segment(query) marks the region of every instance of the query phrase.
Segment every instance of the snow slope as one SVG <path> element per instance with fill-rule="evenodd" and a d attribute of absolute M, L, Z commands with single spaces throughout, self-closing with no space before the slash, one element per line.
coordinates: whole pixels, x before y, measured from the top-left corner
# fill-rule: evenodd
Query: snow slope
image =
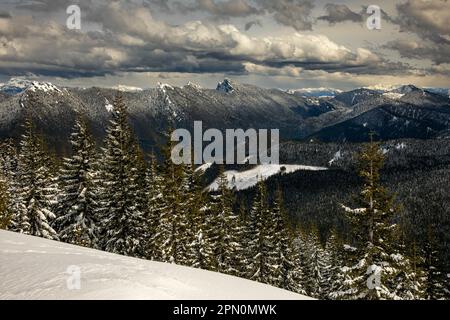
<path fill-rule="evenodd" d="M 242 190 L 247 189 L 257 184 L 261 180 L 265 180 L 271 176 L 275 175 L 281 172 L 284 173 L 291 173 L 300 170 L 328 170 L 324 167 L 319 167 L 299 165 L 279 164 L 269 164 L 267 165 L 259 165 L 249 170 L 244 171 L 240 171 L 230 170 L 225 172 L 228 182 L 229 188 L 235 188 L 238 190 Z M 218 189 L 218 179 L 217 179 L 208 187 L 210 191 L 214 191 Z"/>
<path fill-rule="evenodd" d="M 0 299 L 191 299 L 222 299 L 226 300 L 233 299 L 309 299 L 309 298 L 269 286 L 246 280 L 217 273 L 127 257 L 21 234 L 0 230 Z M 80 288 L 77 290 L 74 278 L 80 270 Z"/>

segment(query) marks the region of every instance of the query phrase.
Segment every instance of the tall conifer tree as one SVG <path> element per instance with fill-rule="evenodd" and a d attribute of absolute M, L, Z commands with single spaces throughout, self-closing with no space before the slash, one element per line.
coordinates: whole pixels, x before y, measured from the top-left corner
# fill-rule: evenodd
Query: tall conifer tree
<path fill-rule="evenodd" d="M 395 299 L 400 297 L 396 294 L 395 282 L 397 275 L 404 270 L 400 262 L 405 262 L 399 253 L 393 238 L 398 229 L 393 220 L 394 215 L 399 211 L 399 207 L 395 204 L 395 198 L 380 184 L 380 172 L 384 162 L 384 157 L 379 144 L 372 141 L 366 145 L 358 156 L 359 174 L 364 181 L 364 186 L 358 198 L 358 209 L 353 209 L 343 206 L 353 226 L 354 234 L 357 244 L 357 249 L 355 253 L 356 264 L 350 266 L 349 278 L 347 281 L 348 289 L 344 295 L 348 298 L 355 299 Z"/>
<path fill-rule="evenodd" d="M 72 153 L 71 157 L 64 159 L 59 178 L 59 187 L 60 191 L 56 213 L 57 217 L 54 223 L 54 225 L 58 232 L 60 240 L 65 242 L 87 246 L 94 246 L 97 241 L 97 233 L 99 225 L 99 220 L 96 213 L 95 176 L 95 146 L 86 124 L 82 118 L 78 115 L 71 137 Z"/>
<path fill-rule="evenodd" d="M 250 232 L 249 251 L 250 255 L 249 264 L 249 279 L 265 283 L 270 283 L 271 279 L 270 259 L 270 255 L 272 248 L 273 235 L 269 233 L 271 223 L 268 203 L 266 186 L 264 182 L 260 181 L 257 186 L 257 194 L 250 212 L 250 226 L 249 224 Z"/>
<path fill-rule="evenodd" d="M 163 151 L 164 161 L 162 168 L 162 195 L 159 222 L 156 235 L 155 243 L 157 250 L 157 255 L 161 261 L 179 264 L 187 264 L 188 256 L 188 228 L 187 211 L 185 207 L 186 199 L 185 170 L 184 165 L 180 165 L 174 164 L 171 158 L 171 152 L 174 145 L 168 134 L 169 141 Z"/>
<path fill-rule="evenodd" d="M 47 156 L 43 140 L 38 136 L 34 128 L 31 118 L 27 118 L 25 122 L 25 132 L 22 136 L 20 147 L 18 180 L 19 180 L 18 192 L 16 196 L 18 203 L 14 219 L 15 230 L 23 233 L 42 237 L 50 239 L 57 239 L 57 234 L 50 225 L 55 216 L 52 210 L 56 202 L 57 188 L 51 170 L 50 158 Z"/>
<path fill-rule="evenodd" d="M 120 92 L 115 98 L 113 105 L 112 116 L 105 141 L 102 177 L 104 181 L 105 196 L 103 201 L 104 209 L 104 216 L 102 222 L 104 233 L 103 247 L 106 251 L 133 256 L 144 256 L 144 244 L 142 238 L 144 225 L 143 220 L 143 214 L 140 210 L 143 205 L 139 202 L 142 198 L 139 192 L 138 176 L 142 174 L 145 178 L 145 172 L 141 172 L 136 162 L 138 157 L 138 148 L 128 121 L 128 112 L 122 96 Z"/>

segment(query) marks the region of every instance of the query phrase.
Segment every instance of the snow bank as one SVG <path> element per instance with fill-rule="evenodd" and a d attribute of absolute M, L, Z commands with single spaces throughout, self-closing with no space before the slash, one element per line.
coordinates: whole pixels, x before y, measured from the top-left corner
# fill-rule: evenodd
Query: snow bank
<path fill-rule="evenodd" d="M 235 188 L 238 190 L 243 190 L 252 187 L 258 183 L 258 181 L 265 180 L 271 176 L 275 175 L 279 173 L 291 173 L 300 170 L 311 170 L 315 171 L 322 170 L 328 170 L 324 167 L 320 167 L 299 165 L 277 164 L 269 164 L 267 165 L 259 165 L 249 170 L 240 172 L 234 170 L 226 171 L 225 174 L 227 178 L 229 188 Z M 208 187 L 210 191 L 214 191 L 218 189 L 218 179 L 217 179 Z"/>
<path fill-rule="evenodd" d="M 233 299 L 309 299 L 309 298 L 269 286 L 246 280 L 217 273 L 127 257 L 30 236 L 0 230 L 0 299 L 194 299 L 222 299 L 226 300 Z M 76 278 L 79 270 L 80 285 L 78 290 Z"/>

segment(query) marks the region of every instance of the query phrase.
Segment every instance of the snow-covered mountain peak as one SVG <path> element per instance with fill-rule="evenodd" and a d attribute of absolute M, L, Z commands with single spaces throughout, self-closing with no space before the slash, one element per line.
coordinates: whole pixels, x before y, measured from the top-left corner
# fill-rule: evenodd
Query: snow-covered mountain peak
<path fill-rule="evenodd" d="M 233 92 L 235 89 L 235 87 L 233 83 L 228 79 L 224 79 L 223 81 L 218 83 L 216 90 L 219 91 L 227 93 Z"/>
<path fill-rule="evenodd" d="M 14 86 L 20 88 L 25 89 L 31 85 L 33 81 L 27 80 L 28 79 L 16 78 L 12 78 L 4 85 Z"/>
<path fill-rule="evenodd" d="M 17 94 L 29 90 L 33 92 L 39 91 L 48 92 L 61 92 L 61 90 L 55 85 L 49 82 L 43 82 L 33 81 L 25 79 L 19 78 L 11 78 L 7 83 L 0 86 L 0 91 L 10 94 Z"/>
<path fill-rule="evenodd" d="M 12 78 L 6 83 L 1 85 L 0 87 L 0 91 L 4 92 L 8 94 L 17 94 L 22 92 L 28 88 L 32 83 L 33 82 L 25 79 L 17 78 Z"/>
<path fill-rule="evenodd" d="M 198 84 L 190 81 L 183 87 L 189 87 L 194 89 L 199 90 L 203 89 L 202 86 L 201 86 Z"/>
<path fill-rule="evenodd" d="M 413 85 L 409 84 L 410 85 L 404 85 L 397 88 L 393 90 L 390 91 L 393 92 L 402 94 L 405 94 L 410 93 L 416 91 L 421 91 L 423 90 Z"/>
<path fill-rule="evenodd" d="M 42 82 L 32 81 L 32 84 L 25 90 L 29 90 L 33 92 L 39 91 L 48 92 L 61 92 L 61 90 L 56 86 L 49 82 Z"/>
<path fill-rule="evenodd" d="M 165 83 L 158 82 L 157 85 L 157 89 L 159 89 L 163 91 L 167 90 L 168 89 L 174 90 L 172 89 L 174 89 L 172 85 Z"/>

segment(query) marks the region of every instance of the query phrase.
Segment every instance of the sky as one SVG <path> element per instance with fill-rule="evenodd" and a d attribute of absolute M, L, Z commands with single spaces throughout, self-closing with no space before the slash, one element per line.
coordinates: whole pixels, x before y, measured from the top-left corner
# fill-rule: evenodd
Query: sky
<path fill-rule="evenodd" d="M 87 87 L 93 86 L 110 87 L 121 85 L 145 88 L 154 87 L 159 82 L 180 86 L 192 81 L 204 87 L 213 88 L 224 78 L 269 88 L 292 89 L 318 87 L 330 87 L 344 90 L 362 86 L 412 84 L 423 87 L 450 87 L 450 0 L 371 0 L 367 1 L 277 0 L 42 0 L 0 0 L 0 82 L 6 82 L 13 77 L 50 82 L 61 85 Z M 373 21 L 373 11 L 367 12 L 368 7 L 375 5 L 380 9 L 380 29 L 368 29 L 367 20 Z M 71 4 L 80 7 L 80 29 L 72 29 L 74 16 L 66 10 Z"/>

